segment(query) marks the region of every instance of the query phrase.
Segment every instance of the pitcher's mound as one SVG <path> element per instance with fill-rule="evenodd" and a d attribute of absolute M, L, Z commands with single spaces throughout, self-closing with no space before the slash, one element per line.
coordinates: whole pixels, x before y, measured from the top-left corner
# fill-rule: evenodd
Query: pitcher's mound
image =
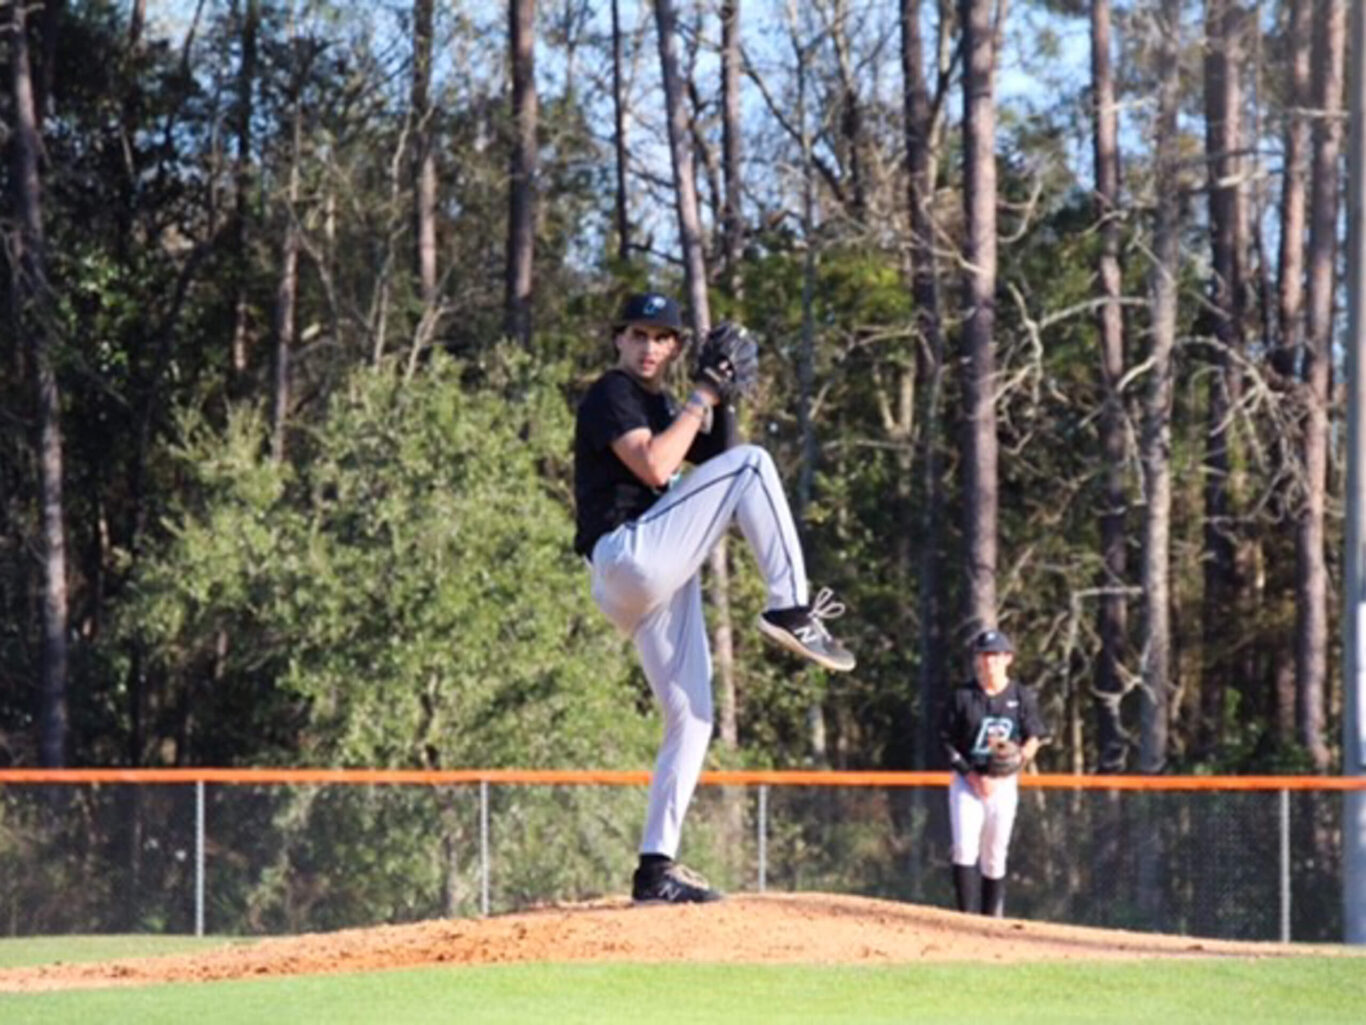
<path fill-rule="evenodd" d="M 722 902 L 704 905 L 634 907 L 622 898 L 550 907 L 481 919 L 447 920 L 268 939 L 195 954 L 143 958 L 95 964 L 59 964 L 0 971 L 0 992 L 217 980 L 293 974 L 362 972 L 433 965 L 528 961 L 636 961 L 864 963 L 888 964 L 951 960 L 1003 961 L 1151 957 L 1232 956 L 1282 956 L 1299 953 L 1350 953 L 1342 947 L 1218 941 L 1066 926 L 1022 920 L 993 920 L 939 909 L 860 897 L 801 893 L 732 896 Z"/>

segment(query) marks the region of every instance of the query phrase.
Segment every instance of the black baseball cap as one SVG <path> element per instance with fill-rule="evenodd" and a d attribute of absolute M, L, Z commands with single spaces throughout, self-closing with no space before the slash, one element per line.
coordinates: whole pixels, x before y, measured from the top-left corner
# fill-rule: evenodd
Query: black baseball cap
<path fill-rule="evenodd" d="M 668 329 L 680 334 L 684 331 L 680 307 L 676 301 L 662 294 L 654 292 L 645 292 L 629 295 L 623 304 L 620 315 L 615 325 L 615 330 L 620 330 L 629 324 L 641 324 Z"/>
<path fill-rule="evenodd" d="M 1002 631 L 993 628 L 981 631 L 975 638 L 972 645 L 973 652 L 978 654 L 985 653 L 1014 653 L 1014 648 L 1012 642 Z"/>

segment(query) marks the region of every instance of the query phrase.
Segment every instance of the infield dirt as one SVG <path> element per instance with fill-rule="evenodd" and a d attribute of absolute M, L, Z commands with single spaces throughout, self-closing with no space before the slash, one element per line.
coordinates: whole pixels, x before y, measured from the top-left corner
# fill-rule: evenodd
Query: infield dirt
<path fill-rule="evenodd" d="M 633 907 L 623 898 L 543 908 L 479 919 L 455 919 L 267 939 L 190 954 L 0 970 L 0 993 L 254 978 L 287 975 L 379 971 L 436 965 L 531 961 L 588 961 L 890 964 L 958 960 L 999 962 L 1166 957 L 1276 957 L 1308 954 L 1350 956 L 1359 952 L 1340 946 L 1236 942 L 1086 928 L 1022 920 L 993 920 L 934 908 L 867 898 L 816 893 L 736 895 L 711 905 Z"/>

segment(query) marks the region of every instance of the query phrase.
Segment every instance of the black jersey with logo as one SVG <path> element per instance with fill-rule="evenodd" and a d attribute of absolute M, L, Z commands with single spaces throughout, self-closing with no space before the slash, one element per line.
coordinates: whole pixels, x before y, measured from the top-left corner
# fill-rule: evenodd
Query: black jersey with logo
<path fill-rule="evenodd" d="M 617 456 L 610 445 L 631 430 L 646 427 L 655 435 L 667 429 L 679 413 L 677 403 L 665 392 L 650 391 L 624 371 L 614 367 L 596 381 L 583 398 L 577 412 L 575 436 L 575 496 L 577 527 L 574 545 L 576 553 L 588 556 L 599 538 L 622 524 L 638 518 L 664 493 L 639 479 Z M 731 439 L 727 410 L 717 407 L 711 432 L 698 434 L 686 457 L 696 465 L 724 450 Z"/>
<path fill-rule="evenodd" d="M 1001 737 L 1022 743 L 1031 738 L 1046 739 L 1048 735 L 1033 691 L 1011 679 L 1000 693 L 990 696 L 973 680 L 954 689 L 943 709 L 939 725 L 939 735 L 951 765 L 960 771 L 981 770 L 987 764 L 991 742 Z"/>

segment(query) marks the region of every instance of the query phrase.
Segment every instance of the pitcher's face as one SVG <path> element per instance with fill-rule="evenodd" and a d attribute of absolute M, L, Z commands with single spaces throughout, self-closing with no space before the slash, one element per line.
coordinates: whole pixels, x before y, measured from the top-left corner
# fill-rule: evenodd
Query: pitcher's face
<path fill-rule="evenodd" d="M 677 355 L 680 347 L 680 338 L 674 331 L 664 328 L 640 324 L 627 324 L 617 335 L 615 341 L 619 356 L 618 366 L 648 388 L 656 391 L 661 385 L 668 366 Z"/>

